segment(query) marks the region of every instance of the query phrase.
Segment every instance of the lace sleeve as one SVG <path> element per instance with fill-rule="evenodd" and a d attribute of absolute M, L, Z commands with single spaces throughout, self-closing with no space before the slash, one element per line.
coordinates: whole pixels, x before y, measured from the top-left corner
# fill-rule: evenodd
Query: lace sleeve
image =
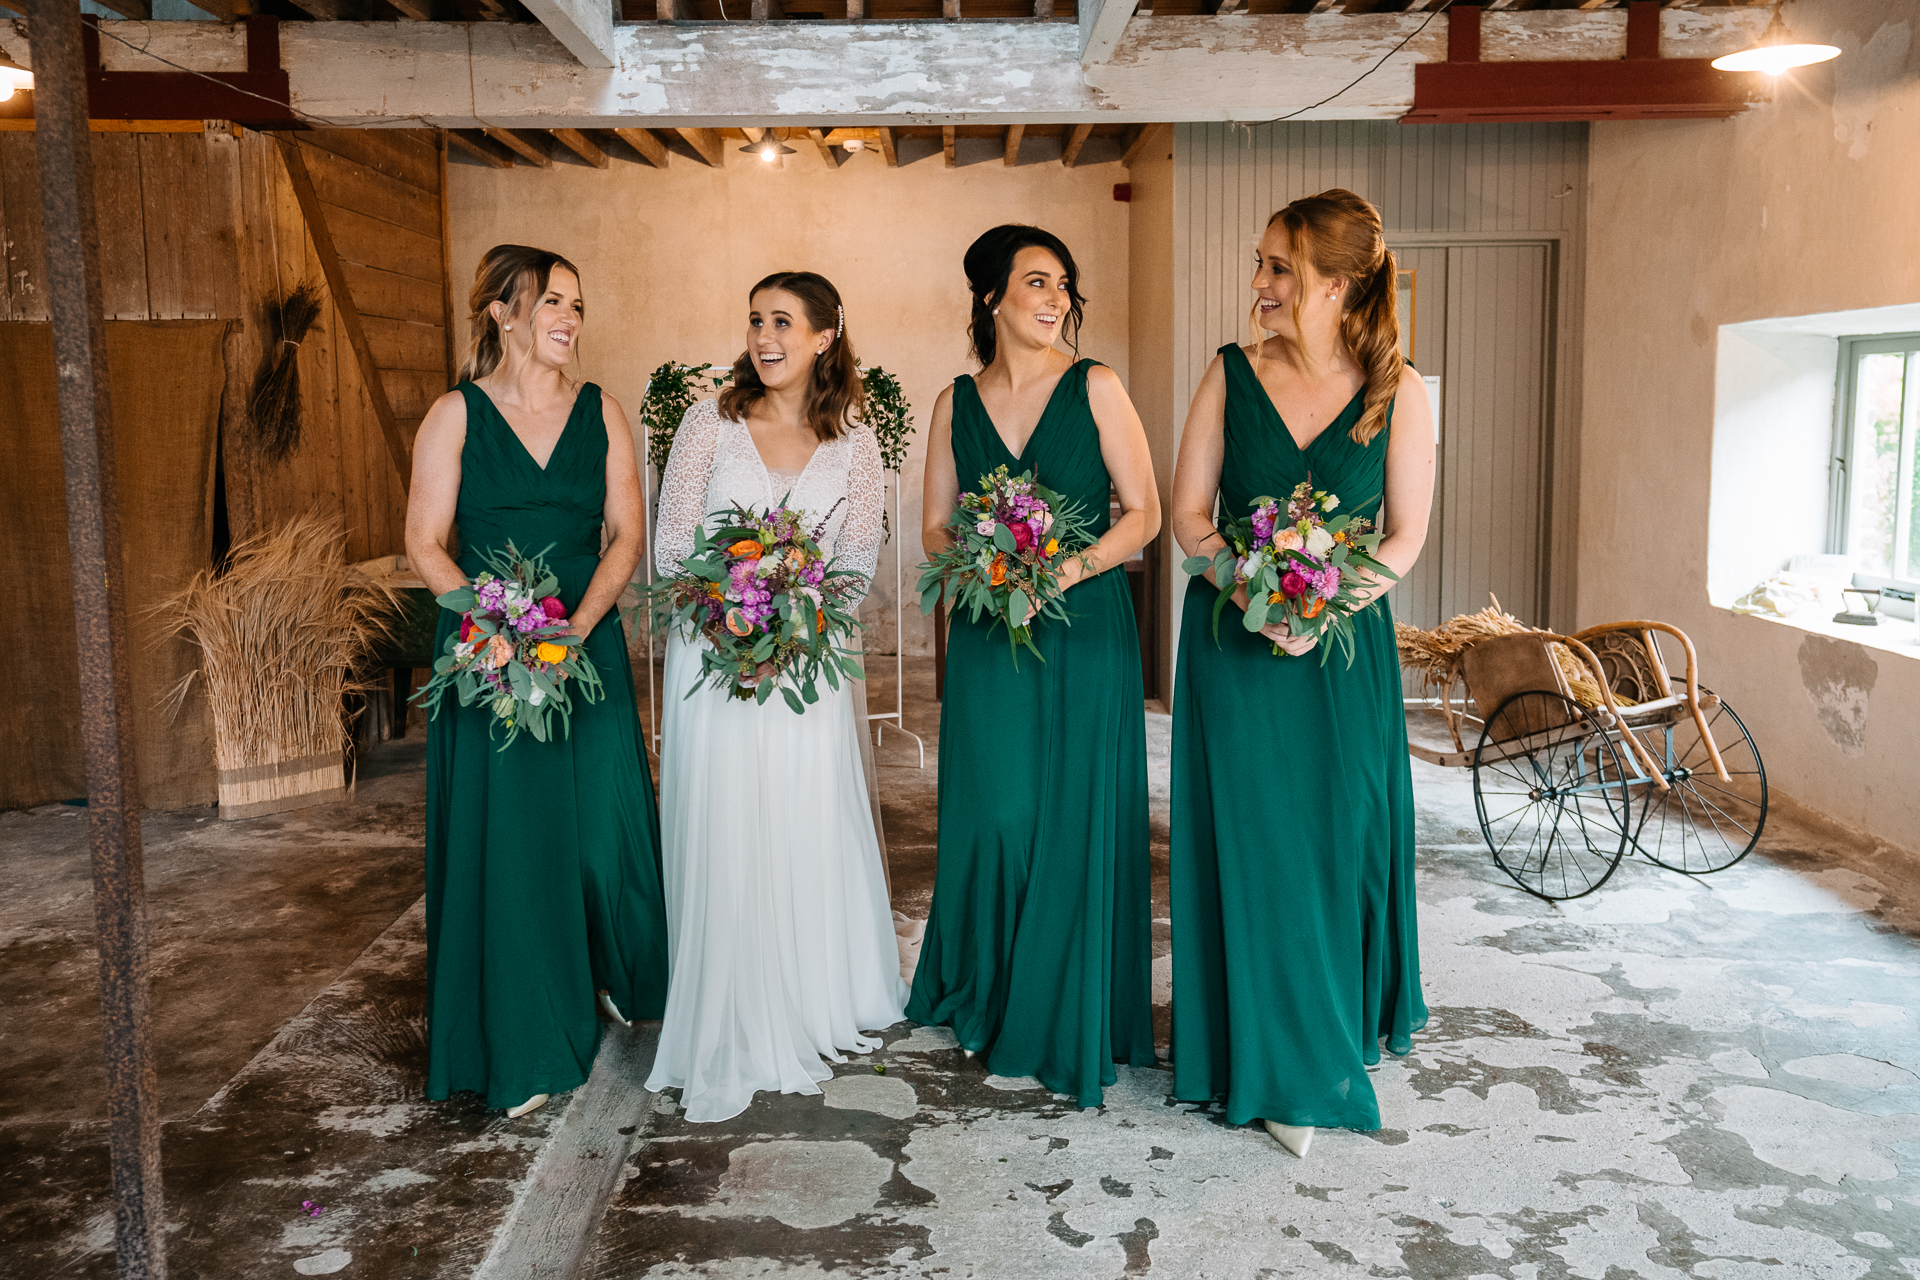
<path fill-rule="evenodd" d="M 836 555 L 842 567 L 856 571 L 871 579 L 877 565 L 883 530 L 884 475 L 876 438 L 868 428 L 856 428 L 849 436 L 851 455 L 848 472 L 847 512 L 837 540 Z"/>
<path fill-rule="evenodd" d="M 703 399 L 688 410 L 677 433 L 663 475 L 655 533 L 655 565 L 663 575 L 675 574 L 694 547 L 695 529 L 705 520 L 707 496 L 721 435 L 716 401 Z"/>

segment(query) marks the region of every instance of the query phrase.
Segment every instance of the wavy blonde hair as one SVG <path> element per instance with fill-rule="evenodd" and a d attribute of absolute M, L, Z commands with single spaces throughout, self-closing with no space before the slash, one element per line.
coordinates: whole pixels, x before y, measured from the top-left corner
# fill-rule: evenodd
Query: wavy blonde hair
<path fill-rule="evenodd" d="M 1349 435 L 1364 447 L 1384 428 L 1403 370 L 1395 295 L 1396 259 L 1385 245 L 1381 218 L 1373 205 L 1349 190 L 1336 188 L 1293 201 L 1270 217 L 1267 227 L 1284 226 L 1296 274 L 1301 280 L 1292 306 L 1295 329 L 1300 332 L 1305 298 L 1318 279 L 1341 278 L 1349 282 L 1340 325 L 1342 339 L 1365 372 L 1364 411 Z M 1258 326 L 1258 299 L 1249 311 L 1249 327 L 1257 357 L 1267 335 Z"/>

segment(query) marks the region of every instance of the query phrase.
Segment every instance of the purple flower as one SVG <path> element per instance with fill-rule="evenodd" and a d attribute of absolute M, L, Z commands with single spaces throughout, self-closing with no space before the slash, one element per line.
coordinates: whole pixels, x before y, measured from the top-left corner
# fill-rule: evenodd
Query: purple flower
<path fill-rule="evenodd" d="M 1255 509 L 1251 518 L 1251 527 L 1256 542 L 1266 542 L 1272 537 L 1274 526 L 1274 516 L 1272 508 L 1264 505 Z"/>

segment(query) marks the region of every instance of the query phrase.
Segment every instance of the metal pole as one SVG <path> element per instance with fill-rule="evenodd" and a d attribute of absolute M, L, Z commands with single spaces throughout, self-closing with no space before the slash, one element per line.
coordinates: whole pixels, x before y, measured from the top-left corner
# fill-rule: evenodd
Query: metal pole
<path fill-rule="evenodd" d="M 88 784 L 90 844 L 101 981 L 118 1272 L 122 1278 L 165 1280 L 159 1113 L 151 1048 L 146 906 L 137 782 L 134 759 L 117 494 L 81 18 L 77 0 L 28 0 L 35 91 L 36 143 L 44 219 L 47 292 L 53 328 L 78 650 L 83 740 Z"/>

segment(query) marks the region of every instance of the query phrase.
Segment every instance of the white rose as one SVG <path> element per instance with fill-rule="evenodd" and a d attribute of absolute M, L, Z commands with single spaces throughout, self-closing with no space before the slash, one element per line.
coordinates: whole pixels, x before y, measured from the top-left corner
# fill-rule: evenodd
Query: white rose
<path fill-rule="evenodd" d="M 1332 512 L 1339 506 L 1340 500 L 1337 495 L 1332 494 L 1328 494 L 1325 498 L 1322 504 L 1323 510 L 1327 512 Z"/>
<path fill-rule="evenodd" d="M 529 698 L 530 705 L 539 706 L 545 701 L 545 693 L 537 686 L 532 688 Z"/>
<path fill-rule="evenodd" d="M 1316 526 L 1307 535 L 1305 545 L 1308 554 L 1318 557 L 1326 554 L 1334 545 L 1334 538 L 1324 527 Z"/>
<path fill-rule="evenodd" d="M 990 519 L 980 521 L 975 525 L 976 532 L 982 536 L 991 536 L 995 527 L 995 522 Z"/>

